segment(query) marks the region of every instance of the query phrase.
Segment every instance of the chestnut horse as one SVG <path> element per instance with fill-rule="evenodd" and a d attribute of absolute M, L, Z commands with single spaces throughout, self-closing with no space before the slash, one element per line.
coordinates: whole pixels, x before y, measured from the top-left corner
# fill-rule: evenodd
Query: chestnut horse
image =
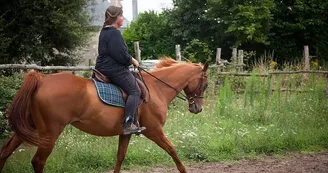
<path fill-rule="evenodd" d="M 126 154 L 131 135 L 123 135 L 122 123 L 123 121 L 124 108 L 106 105 L 98 98 L 95 86 L 92 80 L 80 77 L 67 73 L 61 73 L 44 75 L 34 71 L 30 71 L 26 75 L 21 87 L 7 111 L 9 122 L 14 133 L 3 145 L 0 154 L 0 173 L 6 161 L 17 147 L 19 147 L 23 142 L 27 142 L 38 147 L 32 161 L 33 168 L 35 173 L 43 173 L 45 164 L 47 159 L 54 147 L 57 139 L 67 125 L 70 124 L 83 131 L 90 134 L 100 136 L 110 136 L 119 135 L 119 140 L 117 158 L 114 173 L 120 172 L 121 166 Z M 202 111 L 203 99 L 204 92 L 208 84 L 207 77 L 208 63 L 203 66 L 199 64 L 187 63 L 180 63 L 170 58 L 164 58 L 157 65 L 155 69 L 149 74 L 143 72 L 144 79 L 149 89 L 150 97 L 149 102 L 141 105 L 138 112 L 138 118 L 141 125 L 147 128 L 142 134 L 154 142 L 164 150 L 171 156 L 180 172 L 185 173 L 186 169 L 178 157 L 174 147 L 164 134 L 163 129 L 166 119 L 169 103 L 177 96 L 178 92 L 183 90 L 188 98 L 189 107 L 189 111 L 193 113 L 198 113 Z"/>

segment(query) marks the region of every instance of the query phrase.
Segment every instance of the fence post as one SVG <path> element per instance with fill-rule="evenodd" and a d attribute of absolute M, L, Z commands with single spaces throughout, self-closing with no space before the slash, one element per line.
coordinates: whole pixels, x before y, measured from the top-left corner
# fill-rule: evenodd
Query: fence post
<path fill-rule="evenodd" d="M 175 47 L 176 51 L 176 59 L 177 61 L 181 61 L 181 50 L 180 45 L 176 45 Z"/>
<path fill-rule="evenodd" d="M 328 98 L 328 74 L 326 74 L 326 89 L 325 93 L 327 98 Z"/>
<path fill-rule="evenodd" d="M 134 42 L 134 45 L 135 57 L 138 62 L 141 63 L 141 52 L 139 48 L 139 42 Z"/>
<path fill-rule="evenodd" d="M 238 72 L 242 72 L 243 70 L 243 64 L 244 66 L 243 59 L 244 55 L 243 50 L 238 50 L 238 66 L 237 64 L 238 68 Z"/>
<path fill-rule="evenodd" d="M 216 67 L 217 76 L 216 78 L 215 85 L 216 87 L 220 86 L 220 80 L 219 82 L 220 78 L 219 80 L 219 74 L 222 70 L 223 64 L 221 62 L 221 48 L 217 48 L 216 59 L 215 67 L 216 65 L 217 69 Z"/>
<path fill-rule="evenodd" d="M 216 64 L 218 73 L 221 72 L 221 48 L 217 48 L 216 59 Z"/>
<path fill-rule="evenodd" d="M 267 79 L 268 84 L 267 89 L 267 98 L 270 98 L 270 96 L 272 92 L 272 83 L 271 85 L 272 78 L 272 74 L 269 73 Z M 267 100 L 269 99 L 264 99 Z"/>
<path fill-rule="evenodd" d="M 308 45 L 305 45 L 304 48 L 304 59 L 305 65 L 304 63 L 305 67 L 304 65 L 304 70 L 310 70 L 310 61 L 309 57 L 310 59 L 309 54 L 309 49 Z"/>
<path fill-rule="evenodd" d="M 310 59 L 309 54 L 309 49 L 307 44 L 306 46 L 305 44 L 303 53 L 304 59 L 304 70 L 310 70 L 310 62 L 309 57 Z M 306 79 L 309 79 L 309 75 L 311 75 L 309 73 L 305 73 L 304 75 Z"/>
<path fill-rule="evenodd" d="M 232 58 L 231 59 L 233 68 L 236 68 L 237 60 L 237 48 L 233 48 L 232 54 Z"/>

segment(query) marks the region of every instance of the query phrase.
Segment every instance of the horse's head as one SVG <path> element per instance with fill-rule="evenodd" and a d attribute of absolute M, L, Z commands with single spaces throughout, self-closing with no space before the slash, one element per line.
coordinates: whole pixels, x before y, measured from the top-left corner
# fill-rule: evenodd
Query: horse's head
<path fill-rule="evenodd" d="M 208 85 L 207 73 L 208 65 L 210 65 L 206 62 L 204 66 L 203 66 L 201 70 L 198 70 L 199 72 L 191 77 L 189 82 L 185 88 L 183 89 L 187 96 L 189 105 L 189 111 L 196 114 L 201 112 L 204 101 L 203 102 L 204 97 L 204 93 Z"/>
<path fill-rule="evenodd" d="M 199 64 L 194 64 L 191 62 L 185 63 L 181 63 L 169 57 L 163 57 L 159 63 L 157 63 L 153 73 L 163 79 L 165 79 L 165 82 L 157 78 L 161 83 L 165 83 L 168 87 L 174 90 L 178 93 L 182 90 L 184 90 L 185 94 L 181 94 L 184 96 L 178 98 L 187 99 L 189 104 L 189 111 L 196 114 L 201 112 L 204 101 L 203 102 L 204 97 L 204 93 L 208 85 L 207 71 L 209 64 L 207 63 L 203 66 Z M 167 83 L 173 83 L 177 86 L 173 87 Z M 172 90 L 169 91 L 173 93 Z M 179 88 L 178 90 L 175 88 Z"/>

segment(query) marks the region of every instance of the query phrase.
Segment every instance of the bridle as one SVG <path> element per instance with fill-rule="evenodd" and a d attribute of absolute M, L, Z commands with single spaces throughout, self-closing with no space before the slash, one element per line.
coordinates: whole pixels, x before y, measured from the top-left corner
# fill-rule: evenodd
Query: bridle
<path fill-rule="evenodd" d="M 205 84 L 203 84 L 205 77 L 208 77 L 205 75 L 205 71 L 202 71 L 201 75 L 201 79 L 198 86 L 197 91 L 196 90 L 195 94 L 190 94 L 193 96 L 186 95 L 180 91 L 179 91 L 170 85 L 160 79 L 147 71 L 141 67 L 139 66 L 138 68 L 140 73 L 140 69 L 141 70 L 153 77 L 167 86 L 172 89 L 175 90 L 178 95 L 176 96 L 179 98 L 185 101 L 188 100 L 188 101 L 190 105 L 195 104 L 195 98 L 205 98 L 203 97 L 205 96 L 201 95 L 202 91 L 202 86 Z M 182 97 L 180 96 L 179 95 L 179 94 L 183 96 Z M 141 76 L 141 73 L 140 74 Z"/>
<path fill-rule="evenodd" d="M 188 96 L 189 104 L 192 105 L 190 104 L 195 104 L 195 100 L 193 99 L 198 98 L 204 98 L 204 95 L 201 95 L 202 91 L 203 90 L 204 90 L 203 84 L 204 86 L 204 80 L 206 76 L 204 71 L 202 71 L 201 76 L 200 82 L 199 83 L 198 88 L 196 92 L 196 93 L 191 96 Z"/>

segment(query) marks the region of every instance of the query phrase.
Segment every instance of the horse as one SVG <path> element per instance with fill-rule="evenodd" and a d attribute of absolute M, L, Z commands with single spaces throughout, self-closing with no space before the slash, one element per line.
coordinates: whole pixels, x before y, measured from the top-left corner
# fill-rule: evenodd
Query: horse
<path fill-rule="evenodd" d="M 100 136 L 114 136 L 119 135 L 119 140 L 116 164 L 114 168 L 114 173 L 119 173 L 127 151 L 131 135 L 123 135 L 123 130 L 122 125 L 124 113 L 124 108 L 112 106 L 105 104 L 98 98 L 95 86 L 92 80 L 67 73 L 44 74 L 34 71 L 29 71 L 25 76 L 21 86 L 6 112 L 13 134 L 3 145 L 0 154 L 0 173 L 6 161 L 17 147 L 26 142 L 37 147 L 37 150 L 31 162 L 35 173 L 43 173 L 46 162 L 54 147 L 56 141 L 66 126 L 70 124 L 80 130 L 93 135 Z M 187 172 L 183 164 L 178 157 L 175 148 L 169 140 L 164 134 L 163 127 L 166 121 L 169 103 L 183 90 L 185 94 L 181 93 L 188 101 L 190 113 L 201 113 L 204 100 L 204 93 L 208 84 L 207 75 L 208 63 L 203 64 L 197 63 L 180 63 L 168 57 L 164 57 L 151 72 L 141 72 L 145 83 L 148 87 L 150 98 L 147 103 L 140 105 L 138 111 L 138 122 L 147 129 L 142 134 L 155 143 L 169 154 L 175 163 L 178 170 L 182 173 Z"/>

